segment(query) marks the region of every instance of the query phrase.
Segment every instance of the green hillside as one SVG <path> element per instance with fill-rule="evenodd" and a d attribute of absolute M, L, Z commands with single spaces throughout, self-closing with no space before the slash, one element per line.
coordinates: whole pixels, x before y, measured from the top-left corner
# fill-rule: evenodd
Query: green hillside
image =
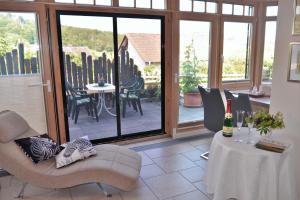
<path fill-rule="evenodd" d="M 62 29 L 63 46 L 85 46 L 90 48 L 88 49 L 94 50 L 100 52 L 106 51 L 107 52 L 113 52 L 113 33 L 111 32 L 95 30 L 91 29 L 63 26 Z M 118 37 L 118 41 L 120 41 L 123 39 L 123 35 L 119 35 Z"/>
<path fill-rule="evenodd" d="M 6 53 L 17 47 L 18 43 L 25 43 L 25 49 L 28 53 L 30 47 L 28 46 L 38 44 L 37 37 L 37 33 L 36 26 L 32 20 L 27 20 L 21 17 L 17 17 L 10 14 L 0 15 L 0 56 Z M 64 46 L 83 47 L 87 47 L 93 51 L 99 53 L 104 52 L 113 53 L 113 33 L 106 31 L 101 31 L 94 29 L 78 28 L 76 27 L 62 26 L 62 37 Z M 119 35 L 118 38 L 119 42 L 123 39 L 123 35 Z"/>

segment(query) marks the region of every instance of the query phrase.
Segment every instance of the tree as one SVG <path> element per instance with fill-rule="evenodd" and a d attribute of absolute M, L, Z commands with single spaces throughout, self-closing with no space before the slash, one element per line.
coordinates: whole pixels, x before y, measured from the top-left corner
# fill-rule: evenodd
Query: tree
<path fill-rule="evenodd" d="M 185 59 L 181 66 L 182 77 L 180 81 L 180 88 L 183 93 L 188 93 L 197 90 L 197 86 L 201 83 L 201 79 L 198 75 L 200 71 L 200 62 L 196 55 L 194 46 L 193 41 L 186 47 L 185 54 Z"/>
<path fill-rule="evenodd" d="M 10 51 L 9 50 L 9 45 L 8 44 L 5 40 L 1 34 L 0 36 L 0 56 L 4 56 L 6 52 Z"/>

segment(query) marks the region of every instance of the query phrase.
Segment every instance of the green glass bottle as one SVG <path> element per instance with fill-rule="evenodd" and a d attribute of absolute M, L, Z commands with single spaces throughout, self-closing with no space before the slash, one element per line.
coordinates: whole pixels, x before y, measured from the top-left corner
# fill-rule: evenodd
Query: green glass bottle
<path fill-rule="evenodd" d="M 227 106 L 224 120 L 223 129 L 223 136 L 226 137 L 232 137 L 233 133 L 233 117 L 231 109 L 231 99 L 228 99 L 227 102 Z"/>

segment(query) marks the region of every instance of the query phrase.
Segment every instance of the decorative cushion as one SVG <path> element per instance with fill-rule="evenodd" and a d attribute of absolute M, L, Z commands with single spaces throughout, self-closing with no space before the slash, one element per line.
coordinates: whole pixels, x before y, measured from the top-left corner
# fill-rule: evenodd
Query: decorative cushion
<path fill-rule="evenodd" d="M 59 153 L 62 149 L 59 145 L 46 134 L 42 134 L 44 135 L 29 137 L 15 140 L 16 144 L 21 147 L 21 148 L 28 157 L 35 163 L 37 163 L 41 161 L 47 160 L 53 157 Z"/>
<path fill-rule="evenodd" d="M 61 146 L 65 147 L 56 157 L 56 168 L 60 168 L 68 165 L 77 161 L 82 160 L 98 153 L 89 140 L 87 136 L 73 140 L 72 142 L 67 143 Z"/>
<path fill-rule="evenodd" d="M 6 143 L 11 141 L 22 135 L 24 133 L 29 130 L 29 126 L 27 122 L 19 115 L 15 112 L 7 110 L 5 111 L 0 112 L 0 142 L 2 143 Z"/>

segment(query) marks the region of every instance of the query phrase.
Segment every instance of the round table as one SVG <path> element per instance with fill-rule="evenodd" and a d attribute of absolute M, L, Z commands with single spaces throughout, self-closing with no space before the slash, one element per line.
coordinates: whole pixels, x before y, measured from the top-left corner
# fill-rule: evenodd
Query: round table
<path fill-rule="evenodd" d="M 106 105 L 105 98 L 105 94 L 108 93 L 114 93 L 115 91 L 115 87 L 114 85 L 105 83 L 105 85 L 103 86 L 99 86 L 98 83 L 95 83 L 91 84 L 87 84 L 86 86 L 88 90 L 87 92 L 90 94 L 93 93 L 98 93 L 99 95 L 97 109 L 98 107 L 98 114 L 99 118 L 102 112 L 103 107 L 105 111 L 112 116 L 114 116 L 115 118 L 116 115 L 109 111 L 109 110 Z"/>
<path fill-rule="evenodd" d="M 222 131 L 216 133 L 211 144 L 209 157 L 206 177 L 207 191 L 209 193 L 214 194 L 214 200 L 225 200 L 231 198 L 235 198 L 239 200 L 297 200 L 296 194 L 294 172 L 294 166 L 293 161 L 291 158 L 291 151 L 293 147 L 291 142 L 282 138 L 279 140 L 288 145 L 288 147 L 282 154 L 258 149 L 252 144 L 246 144 L 246 142 L 236 142 L 241 139 L 246 140 L 248 136 L 248 128 L 242 128 L 241 131 L 234 129 L 234 136 L 229 138 L 223 137 Z M 261 138 L 255 130 L 251 139 L 257 142 Z"/>

